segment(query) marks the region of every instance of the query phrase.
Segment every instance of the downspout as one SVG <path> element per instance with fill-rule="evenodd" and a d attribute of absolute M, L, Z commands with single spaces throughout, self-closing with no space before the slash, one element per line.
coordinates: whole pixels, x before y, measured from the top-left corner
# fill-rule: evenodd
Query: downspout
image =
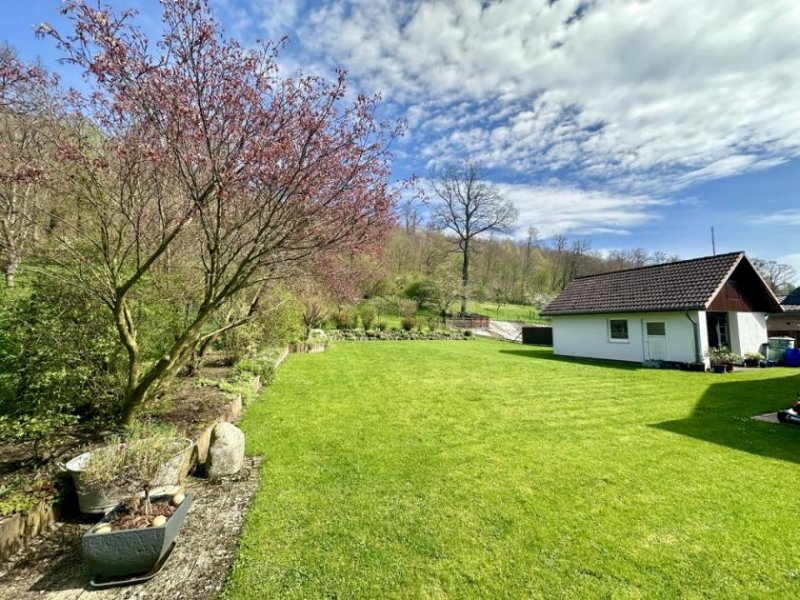
<path fill-rule="evenodd" d="M 691 318 L 688 308 L 685 312 L 686 318 L 691 322 L 693 326 L 695 355 L 696 359 L 696 364 L 703 362 L 700 350 L 700 339 L 699 324 Z"/>

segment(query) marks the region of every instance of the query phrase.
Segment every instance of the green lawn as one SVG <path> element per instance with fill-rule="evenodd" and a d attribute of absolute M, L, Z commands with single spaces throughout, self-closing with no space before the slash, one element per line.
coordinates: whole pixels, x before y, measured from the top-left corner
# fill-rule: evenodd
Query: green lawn
<path fill-rule="evenodd" d="M 247 518 L 240 554 L 225 596 L 229 598 L 410 597 L 728 598 L 800 596 L 800 429 L 751 421 L 748 416 L 788 405 L 800 386 L 800 379 L 791 370 L 775 369 L 719 375 L 650 370 L 626 366 L 555 359 L 550 351 L 485 340 L 462 342 L 383 342 L 339 343 L 320 355 L 292 355 L 260 400 L 249 407 L 243 421 L 250 453 L 264 455 L 261 489 Z"/>

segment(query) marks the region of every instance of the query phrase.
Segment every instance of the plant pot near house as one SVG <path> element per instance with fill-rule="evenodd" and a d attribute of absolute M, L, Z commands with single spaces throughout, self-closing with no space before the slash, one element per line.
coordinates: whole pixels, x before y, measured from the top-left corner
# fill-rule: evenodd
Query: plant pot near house
<path fill-rule="evenodd" d="M 749 352 L 744 355 L 744 362 L 747 367 L 753 368 L 758 367 L 765 358 L 761 353 L 757 352 Z"/>
<path fill-rule="evenodd" d="M 83 556 L 88 570 L 93 575 L 93 582 L 139 577 L 143 579 L 150 575 L 171 549 L 186 517 L 191 503 L 191 494 L 153 498 L 150 502 L 149 515 L 144 514 L 144 508 L 133 508 L 127 505 L 120 505 L 84 535 L 82 541 Z"/>
<path fill-rule="evenodd" d="M 725 347 L 715 347 L 709 349 L 706 355 L 709 359 L 712 372 L 719 373 L 729 372 L 733 370 L 734 363 L 740 358 Z"/>
<path fill-rule="evenodd" d="M 180 438 L 174 430 L 152 430 L 144 428 L 135 431 L 125 440 L 115 437 L 109 445 L 92 452 L 83 453 L 69 461 L 65 466 L 72 476 L 78 498 L 80 511 L 85 514 L 97 514 L 106 513 L 120 503 L 127 496 L 127 491 L 118 485 L 119 473 L 128 460 L 134 460 L 149 448 L 156 449 L 161 462 L 152 483 L 151 493 L 155 496 L 166 493 L 169 489 L 180 485 L 190 467 L 193 445 L 192 440 Z"/>

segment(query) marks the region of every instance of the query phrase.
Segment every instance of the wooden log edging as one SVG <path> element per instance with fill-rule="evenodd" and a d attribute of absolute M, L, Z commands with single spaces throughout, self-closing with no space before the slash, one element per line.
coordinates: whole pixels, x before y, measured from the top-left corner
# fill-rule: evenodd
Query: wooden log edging
<path fill-rule="evenodd" d="M 25 514 L 15 513 L 2 518 L 0 522 L 0 560 L 4 560 L 23 548 L 33 539 L 40 534 L 53 528 L 59 516 L 58 508 L 54 500 L 41 500 L 35 507 Z"/>

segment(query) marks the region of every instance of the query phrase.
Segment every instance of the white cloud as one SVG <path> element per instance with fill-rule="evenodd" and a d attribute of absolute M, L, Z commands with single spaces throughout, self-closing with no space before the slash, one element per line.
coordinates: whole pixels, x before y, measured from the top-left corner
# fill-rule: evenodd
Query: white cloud
<path fill-rule="evenodd" d="M 796 226 L 800 225 L 800 209 L 787 209 L 774 212 L 769 214 L 752 217 L 753 221 L 760 224 L 777 224 L 785 226 Z"/>
<path fill-rule="evenodd" d="M 697 182 L 772 166 L 800 154 L 800 76 L 800 3 L 795 0 L 750 1 L 746 0 L 606 0 L 590 3 L 579 0 L 508 0 L 490 3 L 477 0 L 419 1 L 412 2 L 336 0 L 314 9 L 300 22 L 297 36 L 306 55 L 348 68 L 362 91 L 381 91 L 388 100 L 408 106 L 412 145 L 428 160 L 448 159 L 469 153 L 488 165 L 527 174 L 567 169 L 581 179 L 635 192 L 675 189 Z M 580 19 L 573 17 L 580 6 L 587 6 Z"/>
<path fill-rule="evenodd" d="M 655 209 L 663 206 L 668 202 L 641 195 L 625 195 L 583 190 L 560 186 L 542 186 L 518 184 L 499 184 L 498 188 L 502 195 L 513 202 L 519 211 L 519 231 L 524 232 L 528 226 L 535 226 L 542 237 L 546 238 L 561 234 L 586 235 L 600 233 L 625 235 L 633 228 L 657 219 L 658 215 Z"/>

